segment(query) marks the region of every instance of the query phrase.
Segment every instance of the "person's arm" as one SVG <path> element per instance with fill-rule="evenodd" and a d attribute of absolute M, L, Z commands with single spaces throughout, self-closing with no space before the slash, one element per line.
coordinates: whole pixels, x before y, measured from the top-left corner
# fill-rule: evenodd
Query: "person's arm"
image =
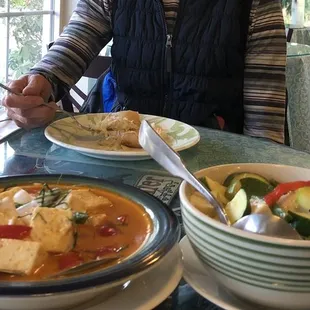
<path fill-rule="evenodd" d="M 111 0 L 79 0 L 77 7 L 72 16 L 68 25 L 60 36 L 55 42 L 49 51 L 40 62 L 35 65 L 30 71 L 31 74 L 40 74 L 47 78 L 52 85 L 53 89 L 53 94 L 56 100 L 61 99 L 64 94 L 80 79 L 93 59 L 97 56 L 102 49 L 112 38 L 112 31 L 110 21 Z"/>
<path fill-rule="evenodd" d="M 244 110 L 245 114 L 244 129 L 244 134 L 256 137 L 266 138 L 280 143 L 284 143 L 285 112 L 286 110 L 286 90 L 285 79 L 286 57 L 286 41 L 285 28 L 283 19 L 281 1 L 279 0 L 253 0 L 253 5 L 251 17 L 249 36 L 247 47 L 245 63 L 244 92 Z"/>

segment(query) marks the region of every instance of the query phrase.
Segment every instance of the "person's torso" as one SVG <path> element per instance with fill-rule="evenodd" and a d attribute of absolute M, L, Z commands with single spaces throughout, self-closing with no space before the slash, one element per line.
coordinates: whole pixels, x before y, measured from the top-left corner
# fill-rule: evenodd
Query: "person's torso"
<path fill-rule="evenodd" d="M 112 12 L 113 45 L 111 50 L 112 56 L 112 69 L 118 89 L 118 97 L 121 104 L 127 109 L 137 110 L 141 113 L 145 113 L 170 117 L 192 124 L 217 128 L 216 115 L 220 116 L 225 119 L 229 131 L 242 132 L 243 122 L 243 93 L 244 59 L 250 12 L 252 1 L 234 0 L 212 0 L 207 2 L 203 0 L 181 0 L 179 4 L 175 1 L 166 0 L 164 7 L 160 0 L 115 0 Z"/>

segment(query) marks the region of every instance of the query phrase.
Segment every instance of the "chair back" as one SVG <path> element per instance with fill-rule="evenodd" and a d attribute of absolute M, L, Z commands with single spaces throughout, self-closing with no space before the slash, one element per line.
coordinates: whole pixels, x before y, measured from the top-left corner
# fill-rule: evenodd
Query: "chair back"
<path fill-rule="evenodd" d="M 111 64 L 111 57 L 105 56 L 100 56 L 98 55 L 91 63 L 85 72 L 84 71 L 83 77 L 95 79 L 98 79 L 104 72 L 108 70 Z M 71 94 L 70 92 L 61 99 L 63 109 L 69 112 L 74 112 L 74 107 L 79 111 L 81 110 L 81 106 L 77 100 L 71 95 L 73 91 L 83 102 L 87 99 L 87 95 L 75 84 L 71 89 Z M 48 43 L 48 49 L 50 49 L 55 42 Z"/>

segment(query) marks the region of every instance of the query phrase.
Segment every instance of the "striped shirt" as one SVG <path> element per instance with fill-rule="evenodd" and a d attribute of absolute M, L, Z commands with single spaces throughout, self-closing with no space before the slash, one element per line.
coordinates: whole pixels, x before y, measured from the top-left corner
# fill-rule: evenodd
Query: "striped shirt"
<path fill-rule="evenodd" d="M 280 143 L 284 142 L 285 107 L 286 101 L 285 76 L 286 58 L 286 41 L 285 30 L 282 13 L 281 0 L 253 0 L 250 16 L 249 29 L 245 60 L 244 91 L 244 134 L 256 137 L 271 139 Z M 112 38 L 111 14 L 113 0 L 80 0 L 70 20 L 69 24 L 50 50 L 43 58 L 30 72 L 43 74 L 52 84 L 56 100 L 62 97 L 79 79 L 92 61 Z M 167 25 L 168 33 L 172 32 L 177 16 L 177 11 L 179 0 L 163 0 Z"/>

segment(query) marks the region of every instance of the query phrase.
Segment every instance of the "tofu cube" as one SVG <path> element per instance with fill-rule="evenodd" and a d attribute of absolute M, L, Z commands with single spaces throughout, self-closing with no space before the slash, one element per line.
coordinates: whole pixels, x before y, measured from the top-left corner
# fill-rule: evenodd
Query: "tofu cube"
<path fill-rule="evenodd" d="M 24 274 L 29 275 L 37 268 L 42 264 L 47 257 L 47 253 L 43 250 L 39 242 L 28 241 L 8 239 L 0 239 L 0 272 L 19 274 Z"/>
<path fill-rule="evenodd" d="M 7 225 L 18 224 L 18 213 L 17 213 L 13 199 L 9 197 L 6 197 L 0 200 L 0 225 Z"/>
<path fill-rule="evenodd" d="M 53 208 L 46 208 L 38 207 L 34 209 L 31 219 L 30 224 L 32 228 L 31 235 L 31 239 L 38 242 L 41 242 L 43 249 L 48 252 L 61 253 L 70 251 L 72 249 L 74 242 L 74 232 L 73 228 L 72 219 L 73 215 L 71 210 L 64 210 Z"/>
<path fill-rule="evenodd" d="M 15 194 L 21 190 L 23 190 L 19 187 L 14 187 L 12 188 L 0 193 L 0 200 L 1 200 L 5 198 L 11 198 L 14 202 L 14 199 L 13 198 Z"/>
<path fill-rule="evenodd" d="M 99 196 L 93 192 L 89 189 L 80 189 L 78 190 L 72 190 L 70 194 L 68 195 L 67 200 L 68 205 L 73 211 L 80 212 L 85 212 L 90 215 L 94 214 L 103 213 L 105 208 L 113 206 L 112 205 L 112 203 L 108 199 L 103 196 Z"/>
<path fill-rule="evenodd" d="M 108 220 L 108 218 L 106 214 L 96 214 L 98 215 L 94 215 L 90 217 L 89 217 L 88 221 L 91 225 L 96 226 L 100 226 L 106 224 Z"/>

